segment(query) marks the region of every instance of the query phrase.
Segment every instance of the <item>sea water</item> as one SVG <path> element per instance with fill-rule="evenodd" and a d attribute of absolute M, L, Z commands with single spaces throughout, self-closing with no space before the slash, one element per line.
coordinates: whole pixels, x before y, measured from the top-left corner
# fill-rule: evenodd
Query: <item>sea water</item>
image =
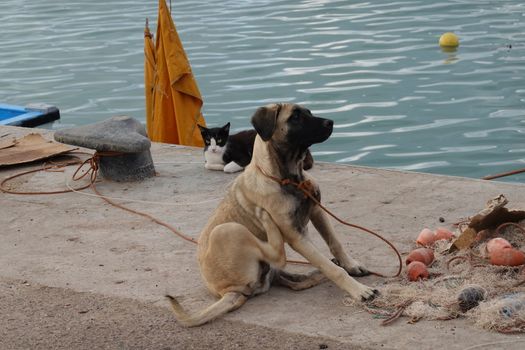
<path fill-rule="evenodd" d="M 290 102 L 304 104 L 316 115 L 333 119 L 336 127 L 330 140 L 312 148 L 316 160 L 480 178 L 486 175 L 525 167 L 525 4 L 522 0 L 364 1 L 338 0 L 172 0 L 171 5 L 173 17 L 204 100 L 203 113 L 209 126 L 219 126 L 231 121 L 234 131 L 250 127 L 250 117 L 257 107 L 272 102 Z M 144 122 L 143 31 L 146 16 L 155 34 L 157 14 L 157 0 L 76 1 L 72 0 L 2 0 L 0 4 L 2 31 L 0 38 L 0 102 L 21 105 L 34 102 L 55 104 L 61 110 L 61 121 L 51 125 L 54 129 L 87 124 L 125 113 Z M 458 35 L 461 44 L 455 52 L 443 51 L 438 44 L 440 35 L 451 30 Z M 525 182 L 524 174 L 510 177 L 505 181 Z"/>

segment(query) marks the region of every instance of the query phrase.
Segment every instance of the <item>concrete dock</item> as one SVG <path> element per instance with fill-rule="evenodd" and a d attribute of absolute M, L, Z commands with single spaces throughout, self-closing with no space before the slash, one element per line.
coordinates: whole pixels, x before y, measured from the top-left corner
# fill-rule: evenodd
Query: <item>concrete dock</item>
<path fill-rule="evenodd" d="M 427 321 L 409 324 L 402 318 L 388 326 L 381 326 L 380 321 L 357 306 L 347 306 L 345 293 L 329 282 L 302 292 L 275 287 L 266 294 L 250 299 L 243 307 L 212 323 L 198 328 L 185 329 L 178 326 L 164 297 L 166 293 L 179 296 L 182 304 L 192 311 L 202 308 L 216 300 L 205 289 L 198 271 L 195 246 L 149 220 L 107 204 L 88 189 L 78 193 L 50 195 L 19 195 L 0 193 L 0 349 L 349 349 L 524 349 L 525 335 L 505 335 L 476 328 L 469 320 Z M 453 222 L 478 212 L 489 198 L 504 194 L 509 200 L 511 208 L 525 208 L 525 185 L 324 163 L 316 163 L 311 172 L 321 186 L 323 203 L 341 217 L 379 232 L 394 243 L 402 253 L 408 252 L 420 230 L 425 227 L 451 226 Z M 148 213 L 195 238 L 224 194 L 228 184 L 237 176 L 204 169 L 201 149 L 154 143 L 151 150 L 158 176 L 138 183 L 115 183 L 102 180 L 96 185 L 101 193 L 128 207 Z M 347 251 L 373 270 L 394 274 L 397 267 L 396 257 L 384 243 L 369 235 L 334 223 Z M 38 172 L 13 180 L 10 188 L 27 191 L 46 191 L 78 186 L 70 179 L 75 167 L 69 167 L 63 172 Z M 37 131 L 52 140 L 52 133 L 46 130 L 0 127 L 0 135 L 18 136 Z M 39 167 L 41 162 L 28 165 L 0 168 L 0 179 L 22 171 Z M 384 279 L 377 277 L 359 278 L 364 284 L 380 286 Z M 313 227 L 309 230 L 313 240 L 328 254 L 326 248 Z M 290 250 L 288 258 L 301 258 Z M 290 269 L 306 269 L 292 265 Z"/>

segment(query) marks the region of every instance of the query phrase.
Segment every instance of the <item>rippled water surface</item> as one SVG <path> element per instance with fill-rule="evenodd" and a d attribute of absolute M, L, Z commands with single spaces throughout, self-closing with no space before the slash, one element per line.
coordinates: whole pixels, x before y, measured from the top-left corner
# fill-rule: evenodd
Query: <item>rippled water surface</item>
<path fill-rule="evenodd" d="M 270 102 L 281 101 L 305 104 L 317 115 L 334 119 L 336 124 L 333 136 L 326 142 L 313 148 L 318 160 L 473 177 L 525 167 L 525 3 L 521 0 L 370 1 L 330 0 L 234 0 L 178 1 L 172 0 L 172 13 L 204 99 L 204 114 L 209 125 L 221 125 L 230 120 L 236 130 L 249 127 L 249 119 L 256 107 Z M 119 114 L 126 114 L 144 121 L 143 66 L 143 30 L 145 18 L 149 16 L 152 32 L 156 27 L 157 1 L 3 0 L 0 4 L 2 31 L 0 50 L 0 102 L 24 105 L 31 102 L 45 102 L 59 106 L 63 119 L 54 128 L 91 123 Z M 443 52 L 437 44 L 440 34 L 453 30 L 460 38 L 461 44 L 457 52 Z M 525 175 L 517 175 L 506 180 L 525 182 Z"/>

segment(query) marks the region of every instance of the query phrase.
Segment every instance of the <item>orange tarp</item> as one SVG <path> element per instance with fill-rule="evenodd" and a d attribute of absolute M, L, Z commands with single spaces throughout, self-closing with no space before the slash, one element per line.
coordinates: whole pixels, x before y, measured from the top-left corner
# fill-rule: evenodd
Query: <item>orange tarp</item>
<path fill-rule="evenodd" d="M 164 0 L 159 0 L 159 8 L 156 41 L 154 46 L 148 27 L 145 31 L 145 68 L 146 117 L 148 135 L 152 141 L 203 147 L 203 142 L 197 124 L 206 125 L 201 113 L 202 99 L 196 82 L 193 76 L 190 65 L 170 14 Z"/>

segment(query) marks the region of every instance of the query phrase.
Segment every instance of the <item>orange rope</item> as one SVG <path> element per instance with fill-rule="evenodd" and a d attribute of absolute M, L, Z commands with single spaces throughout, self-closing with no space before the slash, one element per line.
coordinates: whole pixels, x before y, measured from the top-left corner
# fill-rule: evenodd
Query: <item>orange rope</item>
<path fill-rule="evenodd" d="M 101 157 L 108 156 L 116 156 L 124 154 L 120 152 L 95 152 L 93 157 L 86 159 L 77 169 L 73 175 L 73 180 L 76 181 L 81 179 L 90 173 L 90 186 L 95 193 L 102 199 L 109 204 L 126 211 L 149 219 L 159 225 L 165 227 L 184 240 L 197 244 L 197 240 L 184 234 L 171 225 L 146 213 L 129 208 L 115 202 L 101 194 L 96 187 L 95 183 L 99 167 L 99 161 Z M 90 164 L 90 167 L 86 173 L 78 177 L 76 175 L 85 164 Z"/>
<path fill-rule="evenodd" d="M 525 228 L 519 224 L 517 223 L 512 222 L 508 222 L 501 224 L 495 229 L 496 235 L 501 235 L 501 229 L 505 228 L 503 227 L 511 226 L 517 228 L 521 233 L 525 234 Z"/>
<path fill-rule="evenodd" d="M 341 219 L 321 204 L 315 197 L 312 193 L 312 189 L 313 185 L 309 180 L 303 181 L 299 183 L 293 181 L 289 179 L 280 179 L 265 173 L 258 165 L 257 169 L 265 176 L 283 186 L 290 184 L 296 187 L 303 192 L 305 196 L 309 198 L 317 205 L 329 215 L 342 224 L 351 227 L 356 228 L 363 231 L 373 235 L 385 242 L 388 246 L 389 245 L 396 254 L 398 258 L 399 263 L 399 267 L 397 272 L 393 277 L 398 277 L 401 273 L 403 264 L 401 256 L 399 252 L 395 246 L 389 241 L 377 233 L 371 230 L 361 226 L 347 222 Z M 370 271 L 370 273 L 381 277 L 388 277 L 379 273 Z"/>
<path fill-rule="evenodd" d="M 96 183 L 99 166 L 99 161 L 101 157 L 123 155 L 119 152 L 96 152 L 90 157 L 83 161 L 77 159 L 63 163 L 56 164 L 15 174 L 4 179 L 0 184 L 0 191 L 11 194 L 26 195 L 46 195 L 67 193 L 86 189 L 90 187 L 99 197 L 109 204 L 126 211 L 149 219 L 155 223 L 166 228 L 184 240 L 194 244 L 198 244 L 197 240 L 183 233 L 171 225 L 148 214 L 124 206 L 115 202 L 101 194 L 96 187 Z M 63 190 L 37 192 L 31 191 L 27 192 L 15 191 L 6 188 L 5 185 L 11 180 L 27 174 L 42 171 L 47 171 L 51 169 L 57 169 L 76 164 L 79 164 L 72 177 L 74 181 L 80 180 L 89 175 L 89 183 L 78 188 Z M 399 269 L 395 277 L 400 275 L 402 268 L 402 259 L 397 249 L 387 240 L 376 233 L 363 227 L 353 224 L 348 223 L 340 219 L 321 204 L 311 193 L 311 182 L 305 181 L 298 184 L 288 179 L 280 180 L 267 175 L 259 168 L 264 175 L 276 181 L 282 185 L 291 184 L 295 186 L 311 199 L 331 216 L 341 223 L 345 225 L 360 229 L 374 235 L 387 243 L 396 253 L 400 261 Z M 306 265 L 310 265 L 310 262 L 295 260 L 287 260 L 288 263 Z M 87 171 L 81 175 L 78 174 L 86 165 L 90 165 Z M 380 273 L 371 272 L 372 274 L 383 277 L 386 277 Z"/>
<path fill-rule="evenodd" d="M 98 196 L 108 203 L 123 210 L 145 217 L 162 226 L 167 228 L 175 234 L 185 240 L 196 244 L 197 240 L 186 235 L 181 232 L 174 227 L 156 218 L 149 214 L 134 210 L 121 205 L 107 198 L 98 191 L 95 184 L 99 167 L 98 163 L 101 157 L 122 155 L 124 153 L 118 152 L 96 152 L 90 157 L 83 161 L 78 158 L 74 160 L 59 164 L 52 165 L 19 173 L 5 178 L 0 184 L 0 190 L 6 193 L 22 195 L 44 195 L 68 193 L 85 189 L 91 187 Z M 72 189 L 52 191 L 33 192 L 35 191 L 26 192 L 9 190 L 5 187 L 6 183 L 15 178 L 28 174 L 41 171 L 46 171 L 50 169 L 56 169 L 76 164 L 79 164 L 72 177 L 74 181 L 80 180 L 89 175 L 89 182 L 87 185 Z M 89 167 L 85 173 L 79 175 L 79 173 L 87 164 Z"/>
<path fill-rule="evenodd" d="M 149 219 L 155 223 L 161 226 L 165 227 L 181 238 L 192 243 L 197 244 L 198 242 L 193 238 L 186 235 L 171 225 L 152 216 L 152 215 L 142 212 L 126 207 L 111 200 L 100 193 L 96 187 L 94 182 L 92 181 L 91 186 L 93 190 L 98 196 L 109 204 L 121 209 L 129 212 L 135 214 L 142 216 Z"/>
<path fill-rule="evenodd" d="M 507 176 L 518 174 L 525 172 L 525 168 L 521 169 L 498 174 L 494 175 L 489 175 L 482 178 L 484 180 L 490 180 Z"/>
<path fill-rule="evenodd" d="M 32 173 L 43 171 L 47 171 L 51 169 L 58 169 L 70 165 L 80 164 L 82 165 L 85 163 L 81 163 L 80 159 L 77 159 L 60 164 L 56 164 L 42 167 L 37 169 L 30 170 L 13 175 L 6 178 L 0 183 L 0 190 L 5 193 L 23 195 L 42 195 L 59 194 L 71 192 L 74 190 L 82 190 L 88 188 L 90 184 L 74 189 L 51 191 L 37 192 L 31 191 L 27 192 L 17 191 L 11 190 L 5 187 L 6 183 L 15 178 Z"/>

